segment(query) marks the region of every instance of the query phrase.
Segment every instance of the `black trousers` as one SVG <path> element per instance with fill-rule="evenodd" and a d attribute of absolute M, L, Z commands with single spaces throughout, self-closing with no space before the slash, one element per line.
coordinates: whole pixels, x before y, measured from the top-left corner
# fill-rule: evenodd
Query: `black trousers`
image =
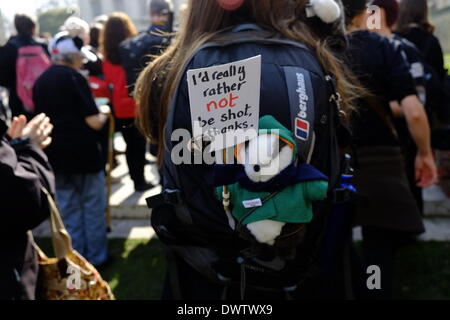
<path fill-rule="evenodd" d="M 135 124 L 134 119 L 118 119 L 117 122 L 118 126 L 118 130 L 122 133 L 124 139 L 127 145 L 126 154 L 126 158 L 131 178 L 135 184 L 141 184 L 145 182 L 144 167 L 145 169 L 146 158 L 145 158 L 147 147 L 147 143 L 145 137 L 140 133 Z"/>

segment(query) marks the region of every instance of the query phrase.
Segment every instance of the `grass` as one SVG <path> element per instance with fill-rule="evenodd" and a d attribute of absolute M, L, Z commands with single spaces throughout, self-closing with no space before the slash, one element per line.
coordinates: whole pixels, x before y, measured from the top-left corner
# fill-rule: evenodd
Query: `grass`
<path fill-rule="evenodd" d="M 110 250 L 116 259 L 109 267 L 102 271 L 103 278 L 108 281 L 117 298 L 121 300 L 158 300 L 161 294 L 166 265 L 161 244 L 156 240 L 147 241 L 131 240 L 110 240 Z M 399 257 L 397 268 L 397 285 L 395 297 L 401 300 L 450 300 L 450 243 L 440 242 L 421 242 L 404 248 Z M 42 249 L 51 255 L 51 242 L 47 239 L 40 239 L 38 242 Z"/>
<path fill-rule="evenodd" d="M 450 300 L 450 243 L 434 242 L 422 242 L 402 249 L 397 267 L 397 285 L 396 296 L 400 299 L 429 300 Z"/>
<path fill-rule="evenodd" d="M 446 54 L 444 58 L 445 60 L 444 59 L 445 63 L 445 67 L 448 71 L 450 75 L 450 54 Z"/>

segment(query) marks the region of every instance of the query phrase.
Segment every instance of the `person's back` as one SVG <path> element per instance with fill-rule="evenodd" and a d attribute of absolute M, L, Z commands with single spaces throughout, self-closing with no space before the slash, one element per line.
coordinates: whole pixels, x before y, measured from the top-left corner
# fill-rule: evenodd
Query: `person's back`
<path fill-rule="evenodd" d="M 415 44 L 397 34 L 393 34 L 392 40 L 395 47 L 399 47 L 403 54 L 404 58 L 409 66 L 411 75 L 415 81 L 416 87 L 426 85 L 426 76 L 425 72 L 424 59 L 419 50 Z M 425 99 L 421 99 L 421 101 L 425 101 Z"/>
<path fill-rule="evenodd" d="M 153 188 L 154 185 L 146 181 L 145 172 L 147 142 L 134 125 L 134 121 L 136 114 L 136 106 L 133 98 L 128 91 L 126 76 L 125 71 L 121 64 L 123 61 L 120 52 L 120 44 L 124 41 L 133 37 L 137 34 L 136 28 L 128 15 L 120 12 L 116 12 L 109 15 L 102 34 L 102 52 L 105 57 L 103 68 L 106 84 L 110 88 L 112 95 L 112 105 L 115 112 L 114 114 L 117 119 L 117 125 L 123 136 L 127 146 L 125 154 L 130 175 L 137 192 L 142 192 Z"/>
<path fill-rule="evenodd" d="M 348 36 L 349 44 L 349 48 L 347 52 L 347 59 L 353 70 L 363 84 L 378 101 L 381 107 L 385 109 L 385 114 L 392 118 L 389 103 L 412 94 L 417 94 L 410 75 L 399 48 L 395 49 L 388 39 L 377 34 L 367 31 L 357 31 L 352 33 Z M 354 133 L 357 144 L 362 146 L 373 145 L 377 145 L 398 146 L 398 141 L 377 111 L 364 99 L 360 101 L 360 108 L 356 118 Z"/>
<path fill-rule="evenodd" d="M 285 46 L 264 45 L 248 43 L 248 44 L 233 45 L 225 48 L 217 48 L 205 49 L 196 54 L 188 69 L 196 69 L 225 64 L 235 61 L 249 58 L 261 54 L 264 58 L 262 65 L 260 116 L 271 115 L 287 128 L 293 130 L 290 110 L 287 106 L 291 103 L 285 83 L 290 80 L 296 83 L 296 79 L 286 79 L 283 67 L 294 66 L 305 69 L 311 77 L 311 85 L 314 91 L 307 91 L 308 98 L 314 103 L 318 136 L 316 138 L 315 145 L 320 146 L 313 155 L 312 164 L 320 171 L 330 178 L 330 185 L 336 185 L 339 171 L 336 167 L 339 162 L 336 140 L 336 136 L 332 134 L 334 129 L 333 118 L 328 100 L 325 96 L 320 96 L 316 92 L 327 92 L 327 86 L 324 80 L 324 73 L 317 60 L 311 52 L 306 50 Z M 201 218 L 197 219 L 199 224 L 210 219 L 219 219 L 215 214 L 223 209 L 214 199 L 208 173 L 214 168 L 204 165 L 192 165 L 181 165 L 180 169 L 188 180 L 192 181 L 198 188 L 184 190 L 187 198 L 198 197 L 206 200 L 209 204 L 192 202 L 193 210 L 198 210 L 195 215 L 205 215 L 205 219 Z M 174 130 L 181 128 L 192 132 L 186 74 L 181 81 L 181 87 L 174 113 Z M 213 237 L 220 239 L 223 235 L 217 230 L 211 229 L 202 231 L 209 234 Z M 224 219 L 222 219 L 223 226 L 229 223 Z"/>
<path fill-rule="evenodd" d="M 420 187 L 427 187 L 436 181 L 437 173 L 430 145 L 430 129 L 425 111 L 417 96 L 416 86 L 400 47 L 395 45 L 390 39 L 367 30 L 370 16 L 365 0 L 349 0 L 343 2 L 346 6 L 349 45 L 346 60 L 349 66 L 370 93 L 360 99 L 352 124 L 355 156 L 357 160 L 355 167 L 354 185 L 361 200 L 354 204 L 354 226 L 362 226 L 364 266 L 378 265 L 385 272 L 381 284 L 382 290 L 366 292 L 367 296 L 377 299 L 391 299 L 393 292 L 395 259 L 398 248 L 398 240 L 425 232 L 420 213 L 409 186 L 405 168 L 404 159 L 393 120 L 393 104 L 397 105 L 398 113 L 405 117 L 410 133 L 418 150 L 415 155 L 415 184 Z"/>
<path fill-rule="evenodd" d="M 107 60 L 103 64 L 103 72 L 105 81 L 110 88 L 112 88 L 112 104 L 114 107 L 115 112 L 115 116 L 119 119 L 134 119 L 136 115 L 136 105 L 134 100 L 129 94 L 127 86 L 126 74 L 124 68 L 119 64 L 115 64 Z"/>
<path fill-rule="evenodd" d="M 428 67 L 427 74 L 428 82 L 427 91 L 427 112 L 429 113 L 433 131 L 433 148 L 447 150 L 449 137 L 448 126 L 450 122 L 450 79 L 445 68 L 443 52 L 439 39 L 434 35 L 435 27 L 430 20 L 429 1 L 423 0 L 403 0 L 400 5 L 400 16 L 399 21 L 396 26 L 396 31 L 407 39 L 416 44 L 424 57 Z"/>
<path fill-rule="evenodd" d="M 337 185 L 340 171 L 339 164 L 340 162 L 336 132 L 336 122 L 337 111 L 331 107 L 329 100 L 331 93 L 323 71 L 314 55 L 309 50 L 286 46 L 279 46 L 248 43 L 226 47 L 205 49 L 195 55 L 188 69 L 206 68 L 256 56 L 260 54 L 264 57 L 262 65 L 260 117 L 270 115 L 294 133 L 291 111 L 288 105 L 298 103 L 298 92 L 293 100 L 285 83 L 290 81 L 298 89 L 299 82 L 295 72 L 301 69 L 306 79 L 305 95 L 310 107 L 314 107 L 314 119 L 314 153 L 312 154 L 311 165 L 328 177 L 330 190 Z M 183 197 L 195 227 L 185 226 L 186 245 L 203 238 L 204 243 L 199 245 L 208 247 L 202 254 L 209 251 L 213 254 L 218 254 L 219 261 L 214 266 L 214 270 L 222 275 L 229 276 L 228 272 L 236 267 L 233 257 L 237 254 L 233 245 L 236 234 L 229 226 L 229 220 L 223 213 L 223 205 L 215 197 L 212 179 L 214 166 L 205 165 L 181 164 L 178 168 Z M 295 280 L 304 277 L 318 261 L 313 258 L 319 254 L 318 234 L 324 231 L 324 220 L 329 212 L 329 201 L 316 202 L 314 213 L 314 220 L 308 227 L 309 232 L 303 242 L 297 248 L 297 253 L 294 260 L 288 262 L 286 269 L 283 269 L 279 285 L 295 284 Z M 192 133 L 187 81 L 186 76 L 181 79 L 180 92 L 174 109 L 173 130 L 186 129 Z M 276 282 L 262 274 L 260 276 L 268 281 L 264 285 L 275 287 L 264 294 L 253 291 L 254 282 L 247 283 L 249 295 L 258 294 L 266 298 L 278 295 Z M 202 259 L 189 249 L 184 252 L 184 257 L 195 259 Z M 169 159 L 165 163 L 164 177 L 170 176 Z M 158 221 L 163 212 L 158 209 L 152 222 Z M 156 222 L 155 226 L 159 232 L 165 225 L 160 225 Z M 287 74 L 290 67 L 293 73 L 290 78 Z M 299 290 L 301 296 L 307 291 Z M 177 254 L 183 255 L 180 250 L 176 250 Z M 319 292 L 326 295 L 331 293 Z"/>
<path fill-rule="evenodd" d="M 276 26 L 285 10 L 270 10 L 273 3 L 267 0 L 247 1 L 248 6 L 229 15 L 237 20 L 217 22 L 216 28 L 228 28 L 231 34 L 214 34 L 215 30 L 203 31 L 209 41 L 197 42 L 203 33 L 188 26 L 200 23 L 199 30 L 208 30 L 212 19 L 223 14 L 227 17 L 229 13 L 221 11 L 214 1 L 192 1 L 187 24 L 181 38 L 185 42 L 173 44 L 176 50 L 170 49 L 140 76 L 136 92 L 140 108 L 140 122 L 144 131 L 159 144 L 160 157 L 164 168 L 164 192 L 159 198 L 149 199 L 150 206 L 154 206 L 152 220 L 154 228 L 162 240 L 173 251 L 175 258 L 169 263 L 178 267 L 179 279 L 174 279 L 174 273 L 168 273 L 171 280 L 178 281 L 182 296 L 199 299 L 237 298 L 240 284 L 241 294 L 246 297 L 282 298 L 283 294 L 305 296 L 312 293 L 309 288 L 296 286 L 300 280 L 311 280 L 310 271 L 316 275 L 321 247 L 319 239 L 324 229 L 326 218 L 330 212 L 331 199 L 314 203 L 314 221 L 307 225 L 307 235 L 300 245 L 294 239 L 285 240 L 298 251 L 293 258 L 252 255 L 249 243 L 233 228 L 221 202 L 216 196 L 212 174 L 216 167 L 210 164 L 195 165 L 188 163 L 174 165 L 171 152 L 180 146 L 170 138 L 180 128 L 193 134 L 191 111 L 193 107 L 185 71 L 222 65 L 261 55 L 262 60 L 260 96 L 260 116 L 271 115 L 297 139 L 310 142 L 310 148 L 303 145 L 301 152 L 307 152 L 299 156 L 299 163 L 308 163 L 311 155 L 311 165 L 328 176 L 330 191 L 336 187 L 340 173 L 340 165 L 336 129 L 339 124 L 338 106 L 331 101 L 337 98 L 331 77 L 326 74 L 313 50 L 315 43 L 311 38 L 301 37 L 310 31 L 306 23 L 297 20 L 297 31 L 290 34 L 291 38 L 274 30 L 285 30 Z M 293 5 L 287 15 L 294 19 L 297 4 L 280 1 L 275 6 Z M 259 24 L 246 25 L 245 16 L 256 14 Z M 339 65 L 334 71 L 340 82 L 348 85 Z M 301 127 L 300 115 L 308 117 L 309 128 Z M 341 93 L 344 98 L 341 113 L 345 112 L 347 85 Z M 273 28 L 264 29 L 263 24 L 269 21 L 274 24 Z M 193 57 L 185 56 L 186 52 L 194 52 Z M 197 14 L 206 18 L 197 22 Z M 201 44 L 206 45 L 200 51 L 196 51 Z M 254 269 L 250 266 L 253 261 L 257 265 Z M 265 14 L 274 15 L 272 21 Z M 163 99 L 169 91 L 168 100 Z M 220 6 L 227 1 L 219 1 Z M 175 291 L 172 298 L 177 298 Z M 302 129 L 307 133 L 305 138 Z"/>
<path fill-rule="evenodd" d="M 400 35 L 416 45 L 418 49 L 422 54 L 425 60 L 429 65 L 433 67 L 440 77 L 442 79 L 446 73 L 444 67 L 443 52 L 438 38 L 433 34 L 425 30 L 421 27 L 417 25 L 418 26 L 412 26 L 407 30 L 403 32 L 399 33 Z"/>
<path fill-rule="evenodd" d="M 89 55 L 84 53 L 83 41 L 80 37 L 71 35 L 68 31 L 62 31 L 55 36 L 50 45 L 54 65 L 41 75 L 34 87 L 34 100 L 37 110 L 46 112 L 54 121 L 53 145 L 46 150 L 49 159 L 55 171 L 57 201 L 65 224 L 71 236 L 74 249 L 94 265 L 98 266 L 106 262 L 108 258 L 107 239 L 107 227 L 104 215 L 107 204 L 105 184 L 105 166 L 102 150 L 101 132 L 107 122 L 110 111 L 108 106 L 97 107 L 86 78 L 79 72 Z"/>
<path fill-rule="evenodd" d="M 94 173 L 103 168 L 100 146 L 100 135 L 86 124 L 85 118 L 99 113 L 86 79 L 77 71 L 69 67 L 61 65 L 54 65 L 39 78 L 34 87 L 34 96 L 37 112 L 44 112 L 51 117 L 55 127 L 53 138 L 54 142 L 50 148 L 46 150 L 55 172 L 69 174 Z"/>
<path fill-rule="evenodd" d="M 31 46 L 36 46 L 41 47 L 46 54 L 48 54 L 47 45 L 34 37 L 35 24 L 29 16 L 17 15 L 15 19 L 16 27 L 18 30 L 18 35 L 11 38 L 0 51 L 0 68 L 2 71 L 0 74 L 0 85 L 1 85 L 9 89 L 9 105 L 13 116 L 24 114 L 31 117 L 32 113 L 24 108 L 23 102 L 20 98 L 17 91 L 17 61 L 20 48 Z"/>
<path fill-rule="evenodd" d="M 172 31 L 171 6 L 166 0 L 152 0 L 150 3 L 150 17 L 152 24 L 147 30 L 132 38 L 126 40 L 122 43 L 120 52 L 121 56 L 121 64 L 125 70 L 127 79 L 127 85 L 130 93 L 134 92 L 134 87 L 139 74 L 145 67 L 149 63 L 156 57 L 160 55 L 167 48 L 170 43 L 170 34 Z"/>

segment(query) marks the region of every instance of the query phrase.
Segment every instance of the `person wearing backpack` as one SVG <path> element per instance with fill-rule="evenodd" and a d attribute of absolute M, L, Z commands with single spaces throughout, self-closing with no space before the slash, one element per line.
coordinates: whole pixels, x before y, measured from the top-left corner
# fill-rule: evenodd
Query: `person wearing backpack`
<path fill-rule="evenodd" d="M 31 17 L 21 14 L 17 14 L 14 19 L 14 24 L 18 34 L 10 39 L 0 51 L 0 85 L 6 87 L 9 91 L 9 105 L 13 116 L 26 115 L 30 120 L 34 114 L 34 106 L 32 96 L 32 89 L 34 84 L 37 79 L 51 64 L 47 47 L 45 43 L 35 38 L 37 27 L 36 23 Z"/>
<path fill-rule="evenodd" d="M 367 8 L 367 0 L 344 0 L 347 18 L 347 29 L 349 46 L 346 53 L 346 61 L 370 94 L 360 99 L 352 124 L 356 163 L 354 184 L 361 199 L 356 205 L 355 226 L 362 226 L 364 262 L 366 267 L 375 265 L 381 268 L 381 290 L 369 290 L 368 297 L 376 299 L 391 299 L 393 293 L 394 265 L 399 243 L 424 232 L 424 227 L 421 215 L 409 187 L 397 132 L 393 124 L 393 116 L 389 103 L 396 101 L 404 114 L 409 130 L 418 150 L 415 160 L 415 179 L 418 187 L 427 187 L 437 181 L 437 171 L 431 148 L 430 130 L 426 113 L 423 106 L 418 99 L 414 81 L 398 47 L 397 48 L 386 38 L 368 30 L 368 20 L 371 14 Z"/>
<path fill-rule="evenodd" d="M 328 291 L 317 267 L 322 235 L 334 199 L 332 195 L 340 176 L 340 159 L 337 137 L 338 127 L 342 127 L 342 119 L 350 113 L 352 102 L 363 90 L 349 81 L 350 74 L 328 48 L 322 45 L 307 15 L 331 23 L 339 19 L 341 12 L 339 5 L 333 1 L 247 0 L 234 1 L 220 0 L 190 0 L 182 26 L 172 45 L 140 74 L 136 89 L 140 126 L 150 140 L 156 141 L 159 147 L 158 158 L 163 171 L 163 194 L 147 200 L 152 209 L 152 225 L 165 246 L 169 260 L 167 281 L 163 295 L 165 299 L 215 300 L 226 299 L 272 299 L 325 297 Z M 205 164 L 194 165 L 187 163 L 175 165 L 170 154 L 179 141 L 172 141 L 172 135 L 177 128 L 192 133 L 189 96 L 186 71 L 224 64 L 252 57 L 262 55 L 262 63 L 260 116 L 270 115 L 292 134 L 301 146 L 298 158 L 301 163 L 308 162 L 328 177 L 330 199 L 313 204 L 313 223 L 307 224 L 307 236 L 296 248 L 294 258 L 276 257 L 269 261 L 249 256 L 247 250 L 252 244 L 237 234 L 223 205 L 216 197 L 212 174 L 217 166 Z M 303 92 L 302 101 L 308 101 L 307 116 L 314 129 L 302 131 L 295 120 L 299 105 L 299 92 Z M 309 134 L 302 144 L 299 140 L 300 131 Z M 302 75 L 307 79 L 306 89 L 301 82 Z"/>

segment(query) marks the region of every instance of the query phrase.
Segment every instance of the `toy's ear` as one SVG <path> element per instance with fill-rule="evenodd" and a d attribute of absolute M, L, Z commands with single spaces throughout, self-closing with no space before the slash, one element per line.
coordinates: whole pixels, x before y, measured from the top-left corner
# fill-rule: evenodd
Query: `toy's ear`
<path fill-rule="evenodd" d="M 293 150 L 290 146 L 286 144 L 285 146 L 281 148 L 279 156 L 279 164 L 281 171 L 285 169 L 290 166 L 295 159 L 294 158 L 294 154 Z"/>

